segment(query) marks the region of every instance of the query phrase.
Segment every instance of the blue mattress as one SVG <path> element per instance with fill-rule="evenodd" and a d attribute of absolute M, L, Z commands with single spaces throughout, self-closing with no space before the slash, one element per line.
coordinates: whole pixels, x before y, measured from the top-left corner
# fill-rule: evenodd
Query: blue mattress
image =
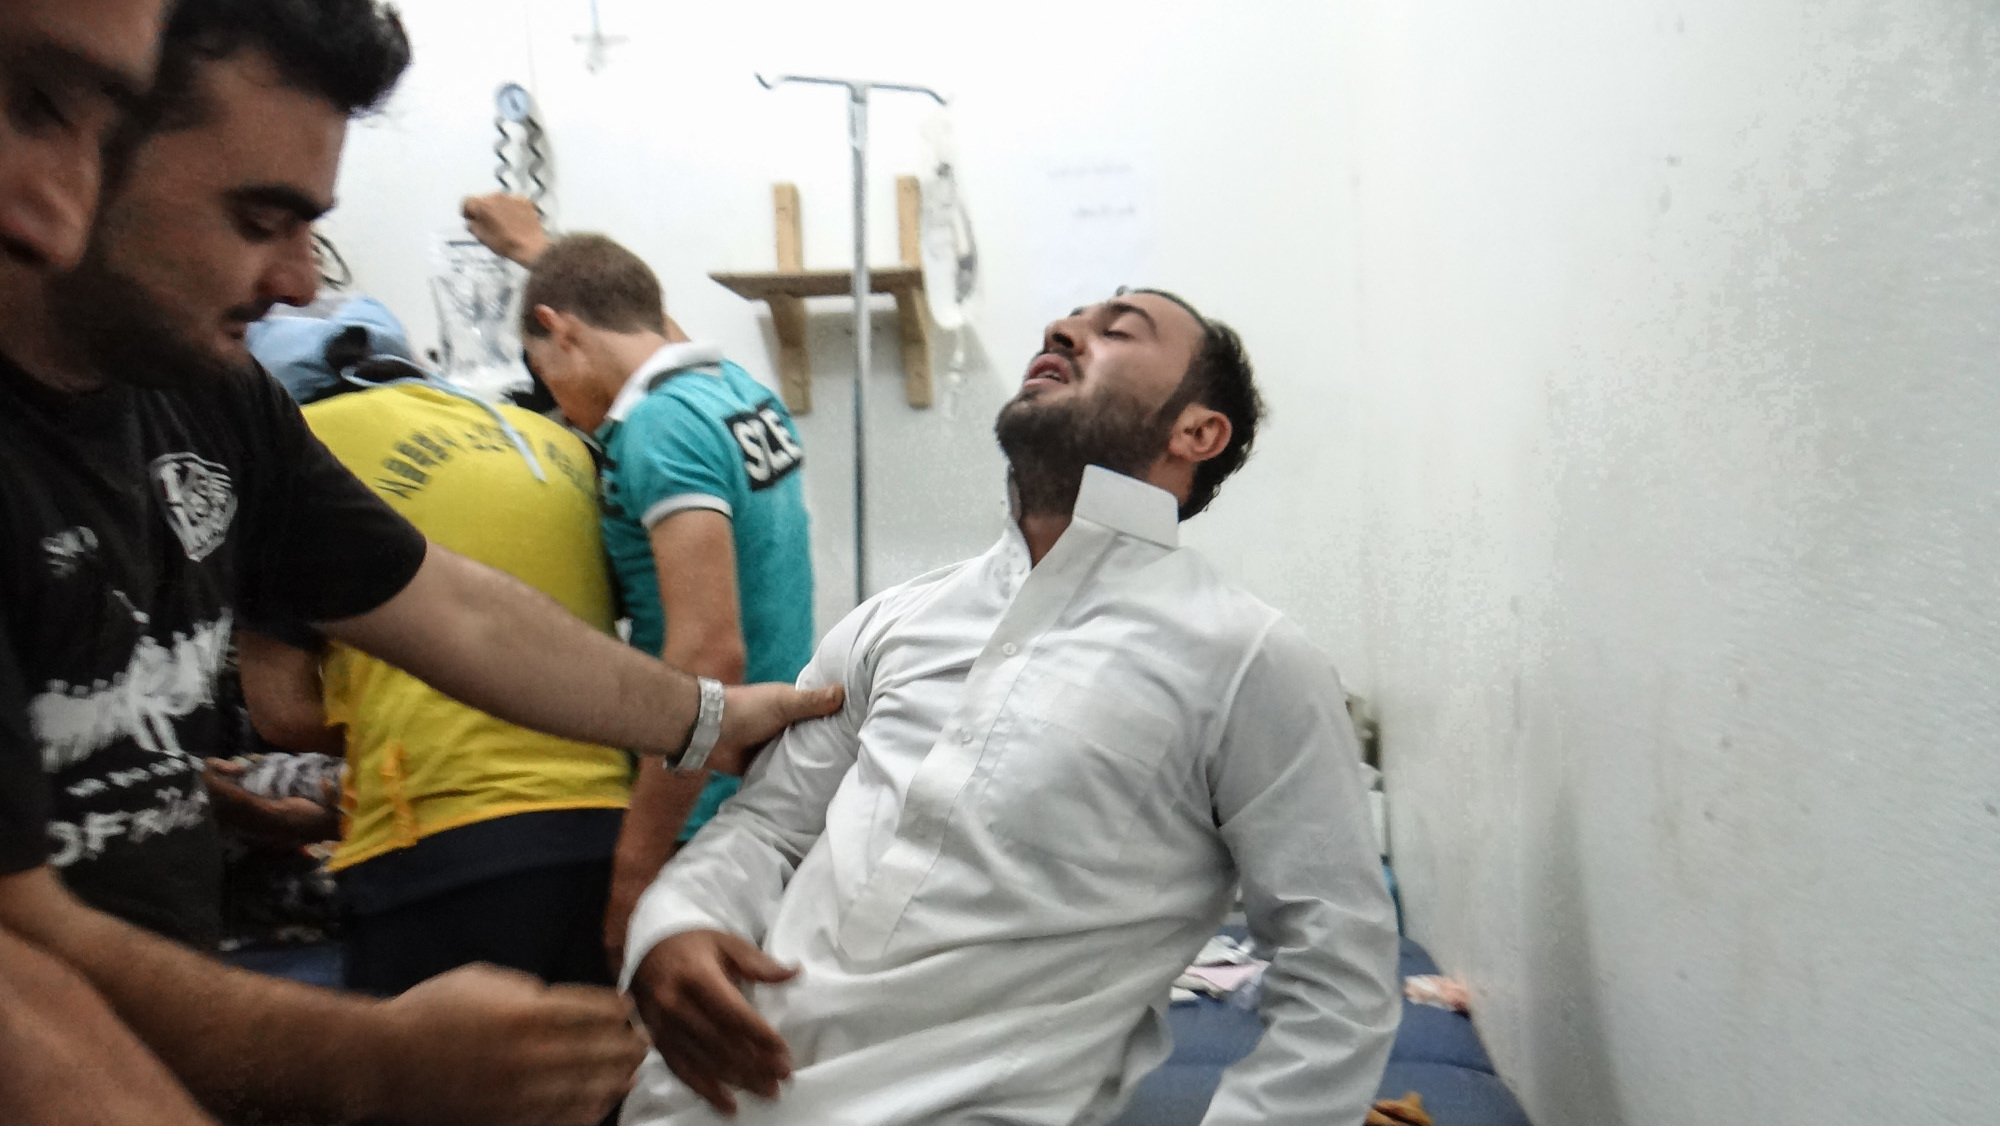
<path fill-rule="evenodd" d="M 1496 1074 L 1468 1016 L 1442 1009 L 1405 1002 L 1400 1026 L 1378 1096 L 1397 1099 L 1412 1091 L 1419 1093 L 1437 1126 L 1531 1126 L 1516 1099 Z M 1250 1053 L 1263 1034 L 1257 1015 L 1218 1000 L 1203 998 L 1171 1006 L 1168 1015 L 1174 1043 L 1173 1055 L 1141 1083 L 1127 1107 L 1111 1126 L 1198 1126 L 1226 1068 Z M 1427 952 L 1408 938 L 1401 940 L 1400 977 L 1439 973 Z"/>

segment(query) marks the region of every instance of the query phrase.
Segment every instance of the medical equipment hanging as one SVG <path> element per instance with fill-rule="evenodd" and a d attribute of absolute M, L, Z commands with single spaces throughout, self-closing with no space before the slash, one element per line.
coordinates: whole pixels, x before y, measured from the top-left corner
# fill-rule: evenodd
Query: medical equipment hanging
<path fill-rule="evenodd" d="M 502 190 L 526 197 L 533 203 L 539 217 L 547 218 L 543 202 L 548 192 L 550 173 L 545 131 L 538 120 L 532 95 L 518 83 L 507 83 L 496 91 L 496 140 L 493 149 L 497 161 L 494 176 Z"/>
<path fill-rule="evenodd" d="M 608 60 L 608 48 L 626 41 L 625 37 L 605 35 L 602 29 L 598 0 L 590 0 L 591 30 L 589 34 L 575 36 L 576 41 L 585 46 L 585 65 L 587 70 L 594 74 L 599 72 Z"/>
<path fill-rule="evenodd" d="M 852 163 L 853 257 L 852 289 L 855 347 L 855 378 L 853 399 L 855 588 L 857 605 L 868 597 L 866 499 L 866 386 L 870 363 L 870 326 L 868 296 L 871 291 L 866 234 L 866 181 L 868 109 L 871 95 L 876 90 L 913 93 L 928 96 L 943 107 L 948 101 L 934 90 L 918 85 L 818 76 L 783 75 L 770 80 L 756 73 L 756 81 L 767 90 L 791 83 L 840 86 L 848 93 L 848 129 Z"/>
<path fill-rule="evenodd" d="M 947 419 L 955 420 L 965 381 L 967 354 L 967 303 L 977 291 L 978 257 L 962 186 L 958 181 L 956 144 L 949 115 L 941 108 L 921 128 L 928 168 L 921 182 L 921 203 L 919 256 L 924 272 L 924 287 L 931 320 L 948 335 L 950 344 L 942 411 Z"/>
<path fill-rule="evenodd" d="M 525 381 L 525 370 L 517 370 L 519 343 L 510 314 L 523 279 L 522 271 L 472 238 L 444 238 L 438 247 L 437 270 L 429 280 L 439 328 L 440 351 L 439 364 L 446 376 L 462 385 L 495 389 Z"/>

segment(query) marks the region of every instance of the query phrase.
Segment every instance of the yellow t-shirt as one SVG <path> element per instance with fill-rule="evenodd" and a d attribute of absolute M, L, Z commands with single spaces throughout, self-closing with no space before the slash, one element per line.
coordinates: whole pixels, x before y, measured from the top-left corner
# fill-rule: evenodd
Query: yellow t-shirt
<path fill-rule="evenodd" d="M 538 482 L 521 453 L 484 407 L 430 387 L 403 385 L 342 395 L 307 407 L 303 413 L 314 432 L 346 466 L 436 543 L 505 571 L 556 599 L 579 618 L 609 633 L 613 622 L 612 596 L 600 539 L 594 468 L 579 438 L 536 414 L 508 406 L 499 408 L 536 453 L 547 479 Z M 343 838 L 329 867 L 344 868 L 414 843 L 431 834 L 492 818 L 538 810 L 626 807 L 631 772 L 623 752 L 528 731 L 458 703 L 388 664 L 336 643 L 322 665 L 326 716 L 347 729 Z"/>

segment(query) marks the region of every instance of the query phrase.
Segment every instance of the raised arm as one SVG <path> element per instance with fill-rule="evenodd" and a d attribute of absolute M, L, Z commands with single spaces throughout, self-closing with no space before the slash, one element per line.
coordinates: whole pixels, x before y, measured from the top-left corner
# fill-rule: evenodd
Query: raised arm
<path fill-rule="evenodd" d="M 695 678 L 599 633 L 544 594 L 502 572 L 432 544 L 414 578 L 396 595 L 368 613 L 323 625 L 329 634 L 400 668 L 467 705 L 518 725 L 568 738 L 672 757 L 686 747 L 699 707 Z M 712 769 L 740 774 L 757 748 L 797 721 L 830 713 L 841 703 L 838 685 L 803 693 L 788 685 L 765 684 L 729 688 L 720 741 L 709 760 Z"/>
<path fill-rule="evenodd" d="M 734 1087 L 776 1098 L 780 1081 L 790 1073 L 789 1053 L 783 1041 L 744 999 L 738 983 L 784 981 L 795 972 L 772 961 L 760 948 L 792 875 L 824 831 L 827 809 L 857 759 L 859 730 L 867 702 L 867 662 L 859 656 L 859 638 L 871 608 L 865 607 L 837 626 L 824 641 L 800 683 L 845 685 L 847 705 L 832 717 L 795 727 L 755 765 L 743 788 L 662 872 L 640 901 L 630 923 L 624 977 L 665 1062 L 682 1081 L 726 1115 L 735 1113 Z"/>
<path fill-rule="evenodd" d="M 1344 712 L 1344 692 L 1325 657 L 1286 622 L 1273 627 L 1243 673 L 1210 779 L 1222 833 L 1239 869 L 1245 910 L 1253 937 L 1272 954 L 1259 1011 L 1267 1030 L 1255 1051 L 1227 1071 L 1203 1121 L 1208 1126 L 1360 1126 L 1372 1102 L 1401 1012 L 1395 983 L 1396 945 L 1393 910 L 1379 866 L 1352 727 Z"/>
<path fill-rule="evenodd" d="M 531 267 L 548 245 L 549 240 L 533 202 L 522 196 L 504 192 L 465 197 L 461 204 L 461 212 L 470 232 L 492 251 L 525 267 Z"/>

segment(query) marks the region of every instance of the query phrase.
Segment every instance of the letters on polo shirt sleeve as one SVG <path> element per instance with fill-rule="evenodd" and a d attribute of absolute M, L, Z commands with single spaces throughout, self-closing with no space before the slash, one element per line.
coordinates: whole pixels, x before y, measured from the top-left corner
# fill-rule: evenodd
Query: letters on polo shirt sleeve
<path fill-rule="evenodd" d="M 751 490 L 757 491 L 774 486 L 799 469 L 803 462 L 803 452 L 783 417 L 768 403 L 758 409 L 733 415 L 724 422 L 741 453 L 744 472 Z"/>

